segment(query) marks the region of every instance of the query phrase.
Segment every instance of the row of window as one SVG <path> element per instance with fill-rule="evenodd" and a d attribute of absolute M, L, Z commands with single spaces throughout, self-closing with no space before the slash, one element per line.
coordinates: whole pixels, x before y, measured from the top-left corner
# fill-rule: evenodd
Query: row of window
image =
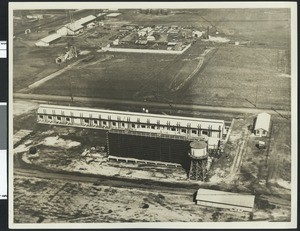
<path fill-rule="evenodd" d="M 62 121 L 62 117 L 66 118 L 66 121 L 69 122 L 70 122 L 70 118 L 72 118 L 72 116 L 70 117 L 61 116 L 57 115 L 56 116 L 48 114 L 48 119 L 51 120 L 54 118 L 52 117 L 56 117 L 57 121 Z M 161 121 L 159 120 L 158 119 L 156 123 L 159 127 L 161 125 Z M 170 121 L 166 121 L 166 126 L 171 126 L 171 125 Z M 45 118 L 43 116 L 47 114 L 41 115 L 43 114 L 39 114 L 39 115 L 41 119 Z M 108 121 L 115 121 L 113 120 L 112 120 L 111 116 L 108 116 Z M 148 118 L 146 124 L 151 124 L 150 118 L 149 120 Z M 176 126 L 175 124 L 174 126 L 180 127 L 180 122 L 177 122 Z M 89 123 L 89 118 L 83 120 L 87 123 Z M 140 120 L 140 118 L 137 118 L 137 123 L 141 123 Z M 119 115 L 117 119 L 119 121 L 121 121 L 121 117 Z M 189 123 L 188 122 L 187 127 L 191 127 L 191 124 Z M 127 121 L 128 122 L 130 122 L 130 118 L 128 116 Z M 222 125 L 219 125 L 219 130 L 221 130 Z M 199 126 L 199 129 L 201 129 L 201 125 L 197 125 Z M 93 120 L 95 121 L 94 123 L 96 124 L 96 121 L 99 121 L 97 120 Z M 55 114 L 55 111 L 53 111 L 53 114 Z M 82 119 L 80 118 L 78 116 L 78 120 L 79 119 Z M 81 117 L 83 116 L 81 112 Z M 76 118 L 77 118 L 77 117 L 73 117 Z M 112 122 L 115 123 L 117 122 Z M 152 124 L 154 124 L 153 122 Z"/>
<path fill-rule="evenodd" d="M 131 128 L 141 128 L 154 129 L 152 130 L 159 129 L 165 129 L 165 127 L 166 126 L 153 125 L 137 124 L 131 123 Z M 178 131 L 183 133 L 187 133 L 187 129 L 186 128 L 170 127 L 168 126 L 166 129 L 172 131 Z M 56 121 L 62 122 L 62 117 L 60 116 L 56 116 Z M 193 129 L 192 128 L 191 133 L 197 135 L 198 133 L 197 129 Z M 93 120 L 93 125 L 95 125 L 99 126 L 99 121 L 97 120 Z M 113 127 L 117 127 L 117 122 L 113 121 L 111 123 L 112 128 Z M 71 122 L 71 118 L 67 117 L 64 117 L 67 123 L 69 123 Z M 107 126 L 109 122 L 107 121 L 102 121 L 102 125 L 105 126 Z M 120 127 L 125 128 L 125 126 L 126 126 L 124 122 L 120 122 L 122 123 L 119 123 Z M 202 130 L 201 134 L 206 135 L 208 135 L 208 131 Z M 87 124 L 91 123 L 90 122 L 90 120 L 88 119 L 84 119 L 84 123 Z M 48 120 L 53 120 L 53 116 L 49 115 L 48 117 L 47 115 Z M 44 118 L 44 116 L 43 115 L 39 115 L 39 119 L 43 120 Z"/>

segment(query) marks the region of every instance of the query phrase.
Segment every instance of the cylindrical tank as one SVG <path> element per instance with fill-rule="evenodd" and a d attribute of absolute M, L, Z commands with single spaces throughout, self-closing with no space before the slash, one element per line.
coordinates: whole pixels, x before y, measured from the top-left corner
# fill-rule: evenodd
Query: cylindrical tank
<path fill-rule="evenodd" d="M 207 143 L 203 141 L 194 141 L 190 143 L 190 146 L 191 150 L 190 154 L 192 158 L 199 159 L 206 158 L 207 156 Z"/>

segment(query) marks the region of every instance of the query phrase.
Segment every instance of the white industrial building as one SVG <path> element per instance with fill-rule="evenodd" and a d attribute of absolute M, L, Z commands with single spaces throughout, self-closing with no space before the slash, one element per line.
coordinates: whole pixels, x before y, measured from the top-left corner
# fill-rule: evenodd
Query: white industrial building
<path fill-rule="evenodd" d="M 51 34 L 41 39 L 35 43 L 36 46 L 41 47 L 47 47 L 53 42 L 59 39 L 60 37 L 61 39 L 61 35 L 56 33 L 52 34 Z"/>
<path fill-rule="evenodd" d="M 84 127 L 88 127 L 96 129 L 113 129 L 130 130 L 140 132 L 147 132 L 154 133 L 175 135 L 189 137 L 200 137 L 204 136 L 216 138 L 218 140 L 222 139 L 224 133 L 226 132 L 224 120 L 219 120 L 199 118 L 186 117 L 155 114 L 145 113 L 129 112 L 87 108 L 52 105 L 41 104 L 37 112 L 38 116 L 38 122 L 46 124 L 54 124 L 67 126 Z"/>
<path fill-rule="evenodd" d="M 267 136 L 269 133 L 271 117 L 271 115 L 267 113 L 263 112 L 263 113 L 258 114 L 255 124 L 254 133 L 256 136 L 263 137 Z"/>
<path fill-rule="evenodd" d="M 83 28 L 84 28 L 81 24 L 74 22 L 73 23 L 69 23 L 58 29 L 56 32 L 62 36 L 72 35 L 76 35 L 81 33 L 83 32 Z"/>
<path fill-rule="evenodd" d="M 107 17 L 113 18 L 119 16 L 121 13 L 110 13 L 105 16 Z"/>
<path fill-rule="evenodd" d="M 90 16 L 87 16 L 76 21 L 75 23 L 80 24 L 78 25 L 86 26 L 90 23 L 94 22 L 96 19 L 97 18 L 93 15 L 88 15 Z"/>
<path fill-rule="evenodd" d="M 236 193 L 227 192 L 200 188 L 197 192 L 196 201 L 197 205 L 207 206 L 210 207 L 221 208 L 239 211 L 253 212 L 255 196 L 253 195 L 248 195 Z"/>

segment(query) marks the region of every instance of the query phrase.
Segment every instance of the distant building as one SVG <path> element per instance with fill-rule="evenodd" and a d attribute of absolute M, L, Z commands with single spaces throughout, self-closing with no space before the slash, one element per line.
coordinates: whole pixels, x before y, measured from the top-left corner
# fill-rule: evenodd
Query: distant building
<path fill-rule="evenodd" d="M 198 38 L 203 37 L 201 36 L 205 33 L 204 32 L 198 31 L 193 31 L 192 34 L 193 37 L 197 37 Z"/>
<path fill-rule="evenodd" d="M 92 28 L 96 27 L 96 24 L 94 22 L 90 22 L 92 23 L 87 24 L 87 28 L 91 29 Z"/>
<path fill-rule="evenodd" d="M 117 17 L 118 16 L 122 14 L 120 13 L 110 13 L 106 15 L 106 17 L 113 18 Z"/>
<path fill-rule="evenodd" d="M 196 201 L 197 205 L 207 206 L 212 207 L 228 209 L 233 210 L 251 212 L 253 211 L 255 196 L 253 195 L 248 195 L 236 193 L 227 192 L 200 188 L 197 192 Z"/>
<path fill-rule="evenodd" d="M 146 40 L 136 40 L 135 44 L 141 45 L 145 45 L 149 42 Z"/>
<path fill-rule="evenodd" d="M 256 136 L 263 137 L 268 135 L 269 133 L 271 117 L 271 115 L 267 113 L 263 112 L 263 113 L 258 114 L 255 124 L 254 132 Z"/>
<path fill-rule="evenodd" d="M 79 34 L 83 32 L 83 28 L 84 28 L 82 25 L 75 22 L 74 23 L 70 23 L 65 25 L 65 27 L 67 30 L 67 35 L 75 35 Z"/>
<path fill-rule="evenodd" d="M 147 41 L 155 41 L 155 37 L 151 35 L 147 36 Z"/>
<path fill-rule="evenodd" d="M 152 35 L 153 31 L 154 30 L 150 27 L 145 27 L 147 28 L 144 28 L 140 30 L 137 32 L 139 37 L 144 37 L 145 36 Z"/>
<path fill-rule="evenodd" d="M 119 39 L 115 39 L 113 42 L 113 45 L 119 45 Z"/>
<path fill-rule="evenodd" d="M 46 37 L 41 39 L 35 43 L 36 46 L 41 47 L 47 47 L 52 43 L 62 37 L 60 36 L 62 35 L 55 33 L 50 35 L 49 35 Z"/>
<path fill-rule="evenodd" d="M 94 15 L 91 15 L 87 16 L 76 21 L 74 22 L 77 24 L 84 26 L 86 26 L 92 22 L 93 22 L 97 19 L 96 18 Z"/>
<path fill-rule="evenodd" d="M 168 41 L 167 46 L 174 46 L 178 43 L 176 42 L 169 42 Z"/>

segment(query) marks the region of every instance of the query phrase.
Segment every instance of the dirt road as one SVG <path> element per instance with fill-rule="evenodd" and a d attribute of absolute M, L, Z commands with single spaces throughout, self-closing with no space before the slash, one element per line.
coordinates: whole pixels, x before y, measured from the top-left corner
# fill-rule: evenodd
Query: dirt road
<path fill-rule="evenodd" d="M 276 114 L 280 113 L 280 114 L 285 116 L 289 116 L 292 112 L 284 110 L 279 110 L 279 109 L 275 111 L 271 109 L 267 108 L 261 108 L 229 107 L 214 106 L 202 105 L 198 105 L 176 104 L 172 104 L 172 108 L 180 110 L 190 110 L 197 111 L 233 113 L 244 113 L 255 114 L 263 112 L 266 112 L 270 114 Z M 117 99 L 94 98 L 82 97 L 78 97 L 74 96 L 73 99 L 74 102 L 89 103 L 109 104 L 113 105 L 132 106 L 139 106 L 151 108 L 151 107 L 156 108 L 169 108 L 171 104 L 165 103 L 154 102 L 144 101 L 136 101 Z M 48 95 L 36 94 L 32 94 L 14 93 L 13 97 L 17 99 L 27 99 L 41 101 L 69 102 L 70 103 L 72 99 L 68 96 Z"/>
<path fill-rule="evenodd" d="M 122 188 L 130 188 L 145 189 L 153 191 L 165 192 L 170 193 L 184 195 L 192 195 L 200 186 L 196 184 L 177 184 L 162 182 L 152 181 L 150 180 L 146 181 L 128 179 L 124 179 L 115 177 L 110 177 L 98 175 L 77 173 L 78 172 L 68 172 L 64 171 L 60 172 L 56 172 L 44 171 L 34 169 L 14 168 L 14 175 L 19 175 L 23 176 L 40 178 L 45 179 L 55 179 L 64 180 L 70 182 L 81 182 L 98 184 L 104 186 L 108 186 Z"/>

